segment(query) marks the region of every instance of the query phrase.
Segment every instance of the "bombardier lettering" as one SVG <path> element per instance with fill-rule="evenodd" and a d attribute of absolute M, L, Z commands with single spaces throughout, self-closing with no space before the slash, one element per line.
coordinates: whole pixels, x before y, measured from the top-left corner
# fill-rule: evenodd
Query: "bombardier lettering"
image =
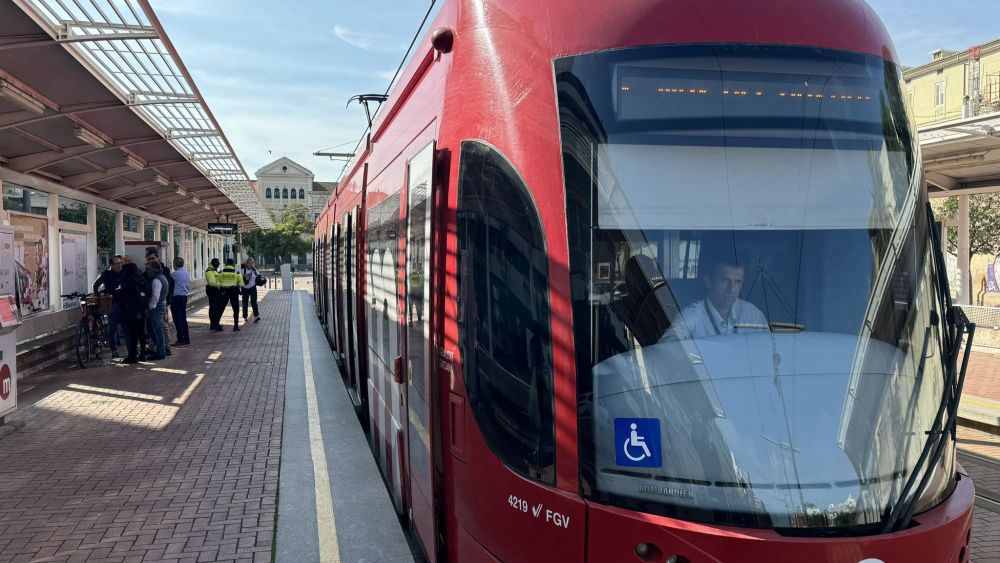
<path fill-rule="evenodd" d="M 640 493 L 685 498 L 694 499 L 694 495 L 692 491 L 685 489 L 668 487 L 656 485 L 642 485 L 638 488 Z"/>

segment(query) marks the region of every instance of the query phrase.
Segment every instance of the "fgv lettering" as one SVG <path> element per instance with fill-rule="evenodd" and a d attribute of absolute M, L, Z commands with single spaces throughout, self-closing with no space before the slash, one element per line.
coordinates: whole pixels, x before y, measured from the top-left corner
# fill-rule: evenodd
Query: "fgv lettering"
<path fill-rule="evenodd" d="M 559 527 L 568 528 L 570 521 L 570 516 L 560 514 L 549 509 L 546 509 L 546 521 L 550 522 Z"/>

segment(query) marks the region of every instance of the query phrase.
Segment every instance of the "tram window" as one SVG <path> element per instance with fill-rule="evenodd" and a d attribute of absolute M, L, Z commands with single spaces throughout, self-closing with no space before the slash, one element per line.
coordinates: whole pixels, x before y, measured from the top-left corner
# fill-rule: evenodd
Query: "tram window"
<path fill-rule="evenodd" d="M 462 144 L 458 213 L 459 267 L 459 296 L 464 315 L 460 337 L 464 376 L 473 413 L 484 436 L 495 453 L 511 468 L 528 477 L 548 483 L 554 482 L 554 433 L 548 266 L 544 232 L 532 198 L 525 185 L 508 161 L 494 149 L 481 142 L 467 141 Z"/>

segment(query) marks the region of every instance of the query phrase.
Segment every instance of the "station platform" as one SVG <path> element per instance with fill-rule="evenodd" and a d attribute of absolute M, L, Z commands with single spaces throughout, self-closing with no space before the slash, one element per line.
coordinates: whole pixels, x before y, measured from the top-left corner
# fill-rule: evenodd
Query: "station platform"
<path fill-rule="evenodd" d="M 7 418 L 24 426 L 0 440 L 0 562 L 59 561 L 117 562 L 132 561 L 413 561 L 411 550 L 379 474 L 318 323 L 308 291 L 263 291 L 260 300 L 262 322 L 244 324 L 241 332 L 208 332 L 205 307 L 190 312 L 192 346 L 174 348 L 172 356 L 163 361 L 129 366 L 108 362 L 82 370 L 67 361 L 21 382 L 18 411 Z M 230 310 L 222 323 L 231 327 Z"/>

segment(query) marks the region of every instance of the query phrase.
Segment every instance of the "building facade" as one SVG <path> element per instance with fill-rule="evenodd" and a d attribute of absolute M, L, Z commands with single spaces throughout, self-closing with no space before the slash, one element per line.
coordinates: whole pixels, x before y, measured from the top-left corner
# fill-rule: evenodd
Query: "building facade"
<path fill-rule="evenodd" d="M 310 217 L 313 221 L 319 216 L 330 193 L 336 190 L 337 182 L 316 182 L 312 171 L 286 157 L 282 157 L 257 170 L 254 186 L 265 208 L 273 213 L 278 221 L 282 213 L 289 205 L 299 203 L 310 209 Z M 302 257 L 293 256 L 293 263 L 310 266 L 313 262 L 312 253 Z"/>
<path fill-rule="evenodd" d="M 917 124 L 922 152 L 924 176 L 932 205 L 937 213 L 943 212 L 945 198 L 957 197 L 957 213 L 951 218 L 941 216 L 943 227 L 941 239 L 946 241 L 951 237 L 956 243 L 953 250 L 944 245 L 953 299 L 960 304 L 998 305 L 1000 292 L 988 283 L 988 264 L 994 263 L 995 256 L 973 255 L 970 235 L 972 198 L 979 194 L 1000 193 L 1000 96 L 1000 39 L 961 51 L 939 50 L 932 52 L 930 62 L 917 67 L 904 69 L 904 96 Z"/>
<path fill-rule="evenodd" d="M 1000 111 L 1000 39 L 962 51 L 938 50 L 931 53 L 931 61 L 926 64 L 904 70 L 904 94 L 918 126 L 941 123 Z"/>

